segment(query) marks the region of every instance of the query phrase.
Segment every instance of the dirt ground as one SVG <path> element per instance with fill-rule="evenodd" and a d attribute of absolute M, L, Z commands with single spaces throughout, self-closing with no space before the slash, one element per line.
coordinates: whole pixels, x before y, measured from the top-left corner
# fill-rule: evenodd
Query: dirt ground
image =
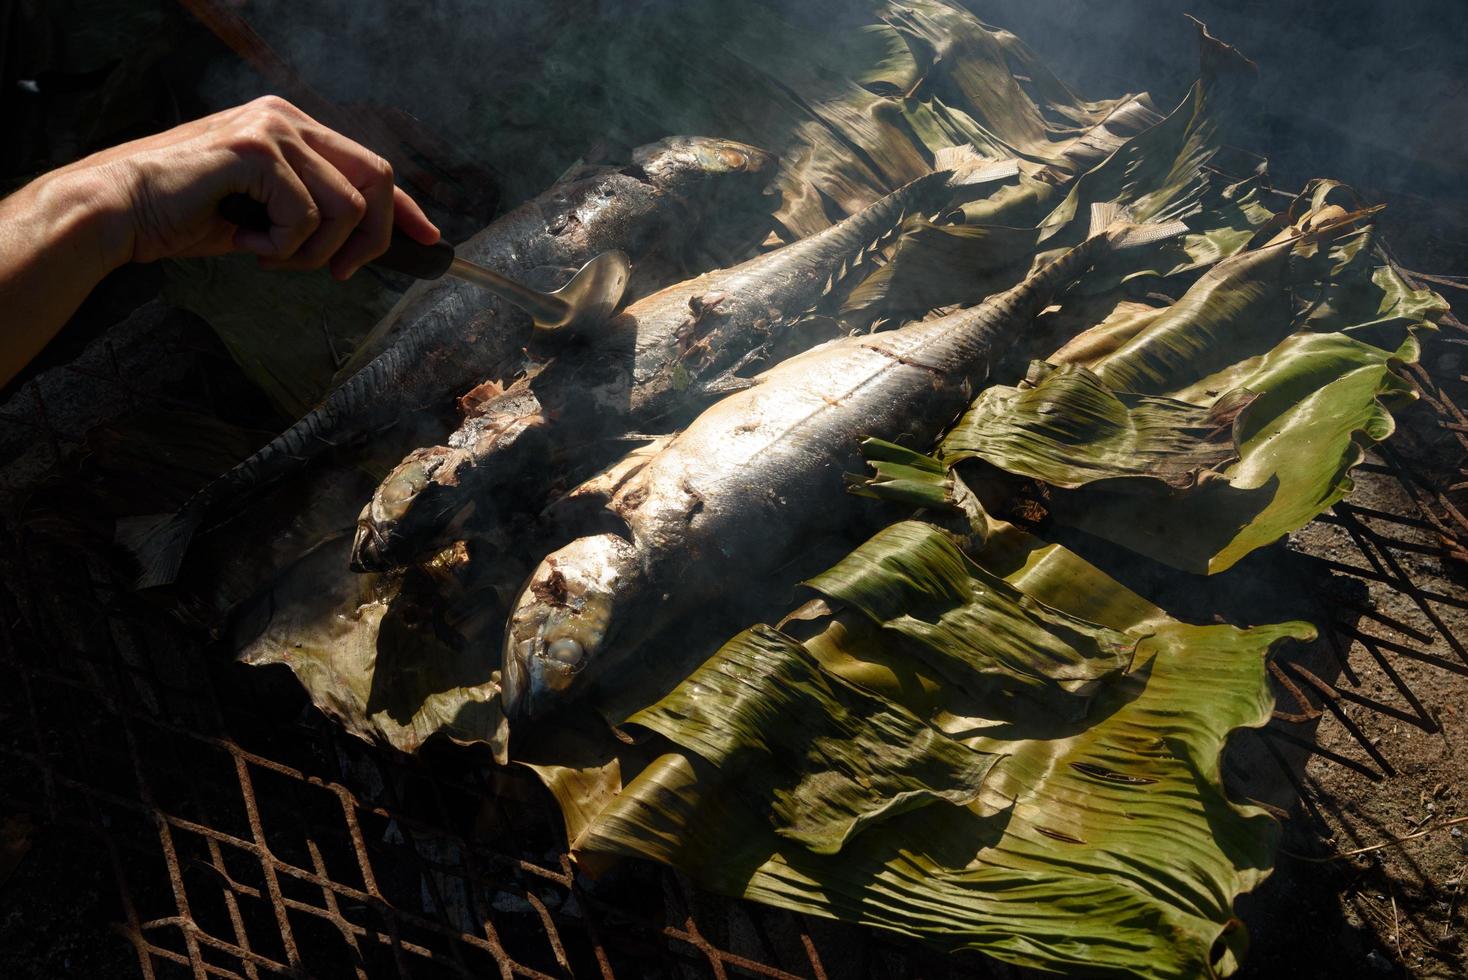
<path fill-rule="evenodd" d="M 1304 659 L 1311 671 L 1367 703 L 1338 700 L 1339 716 L 1327 709 L 1317 722 L 1280 726 L 1372 771 L 1374 776 L 1279 740 L 1272 744 L 1296 774 L 1298 789 L 1262 758 L 1254 739 L 1236 737 L 1235 773 L 1252 796 L 1290 809 L 1274 875 L 1258 892 L 1239 903 L 1254 942 L 1244 977 L 1401 976 L 1439 978 L 1468 976 L 1468 823 L 1451 825 L 1468 813 L 1468 662 L 1460 640 L 1468 634 L 1468 615 L 1461 607 L 1420 599 L 1397 585 L 1345 576 L 1340 595 L 1326 598 L 1354 684 L 1327 642 Z M 1400 570 L 1419 590 L 1464 599 L 1464 571 L 1433 557 L 1387 546 L 1398 567 L 1385 563 L 1389 576 Z M 1292 548 L 1300 553 L 1348 565 L 1373 567 L 1361 544 L 1341 526 L 1317 521 L 1293 537 Z M 1395 514 L 1414 513 L 1401 483 L 1388 475 L 1364 473 L 1350 503 Z M 1421 529 L 1365 517 L 1362 523 L 1410 544 L 1432 546 L 1432 536 Z M 1411 840 L 1347 858 L 1340 855 L 1405 838 Z M 1286 692 L 1276 710 L 1301 714 Z M 1307 695 L 1319 709 L 1324 698 L 1312 689 Z"/>

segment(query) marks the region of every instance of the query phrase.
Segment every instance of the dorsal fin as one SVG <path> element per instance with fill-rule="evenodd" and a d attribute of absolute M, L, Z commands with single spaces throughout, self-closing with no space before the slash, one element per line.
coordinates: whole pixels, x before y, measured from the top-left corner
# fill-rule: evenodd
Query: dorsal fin
<path fill-rule="evenodd" d="M 1189 228 L 1182 220 L 1171 220 L 1156 222 L 1136 222 L 1127 208 L 1114 202 L 1099 202 L 1091 205 L 1090 226 L 1087 238 L 1106 237 L 1111 248 L 1122 249 L 1141 246 L 1185 234 Z"/>
<path fill-rule="evenodd" d="M 969 144 L 940 148 L 934 155 L 934 170 L 938 172 L 950 172 L 949 187 L 968 186 L 1006 179 L 1018 175 L 1019 171 L 1017 160 L 994 160 L 980 156 Z"/>

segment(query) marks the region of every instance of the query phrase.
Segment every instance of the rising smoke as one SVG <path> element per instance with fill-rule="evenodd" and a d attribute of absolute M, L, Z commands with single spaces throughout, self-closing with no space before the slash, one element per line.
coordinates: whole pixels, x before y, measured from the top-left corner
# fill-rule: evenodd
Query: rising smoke
<path fill-rule="evenodd" d="M 1084 94 L 1100 98 L 1126 91 L 1151 91 L 1162 104 L 1174 104 L 1198 70 L 1189 12 L 1262 65 L 1251 108 L 1250 148 L 1266 154 L 1284 185 L 1328 174 L 1380 195 L 1442 197 L 1468 208 L 1468 191 L 1458 177 L 1468 145 L 1462 46 L 1468 34 L 1468 8 L 1459 0 L 1267 0 L 1112 0 L 964 0 L 985 22 L 1011 29 Z M 403 108 L 507 182 L 506 193 L 527 196 L 554 178 L 585 147 L 608 140 L 631 144 L 661 136 L 628 105 L 642 85 L 665 89 L 677 80 L 647 76 L 653 53 L 618 41 L 630 33 L 682 41 L 690 58 L 721 17 L 738 17 L 741 4 L 662 0 L 312 0 L 250 0 L 251 22 L 321 92 L 342 103 L 366 102 Z M 210 101 L 225 105 L 258 93 L 263 83 L 239 64 L 220 65 L 210 78 Z"/>

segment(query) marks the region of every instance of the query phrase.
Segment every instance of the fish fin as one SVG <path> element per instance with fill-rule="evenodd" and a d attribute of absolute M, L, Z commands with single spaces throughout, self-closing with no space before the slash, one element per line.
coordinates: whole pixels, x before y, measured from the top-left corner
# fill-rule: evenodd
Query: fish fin
<path fill-rule="evenodd" d="M 758 379 L 739 377 L 731 370 L 699 384 L 696 389 L 700 395 L 709 396 L 722 396 L 732 394 L 749 389 L 759 384 Z"/>
<path fill-rule="evenodd" d="M 981 157 L 970 145 L 960 145 L 940 149 L 934 153 L 934 171 L 951 173 L 948 183 L 950 187 L 968 186 L 1002 180 L 1019 175 L 1019 168 L 1016 159 L 996 160 Z"/>
<path fill-rule="evenodd" d="M 1129 220 L 1129 213 L 1124 205 L 1113 202 L 1099 202 L 1091 204 L 1090 211 L 1090 226 L 1087 238 L 1096 237 L 1105 233 L 1116 223 Z"/>
<path fill-rule="evenodd" d="M 202 519 L 202 514 L 199 508 L 187 504 L 174 514 L 122 518 L 117 523 L 114 540 L 132 556 L 140 571 L 134 585 L 138 590 L 170 584 L 175 580 L 190 542 Z"/>
<path fill-rule="evenodd" d="M 1136 222 L 1126 207 L 1114 202 L 1102 202 L 1091 205 L 1091 223 L 1087 238 L 1094 238 L 1105 235 L 1112 249 L 1122 249 L 1141 246 L 1185 234 L 1189 229 L 1185 222 L 1176 219 L 1156 222 Z"/>
<path fill-rule="evenodd" d="M 550 526 L 562 528 L 579 536 L 592 527 L 615 531 L 613 524 L 619 525 L 623 534 L 627 532 L 626 523 L 611 510 L 611 504 L 619 490 L 640 473 L 646 466 L 674 437 L 670 434 L 638 437 L 648 440 L 646 444 L 635 448 L 574 488 L 554 499 L 542 509 L 540 517 Z"/>

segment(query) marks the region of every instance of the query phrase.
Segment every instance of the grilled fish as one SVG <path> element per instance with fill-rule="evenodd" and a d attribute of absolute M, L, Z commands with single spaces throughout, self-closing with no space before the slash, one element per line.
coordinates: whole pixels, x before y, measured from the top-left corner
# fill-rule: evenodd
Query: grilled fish
<path fill-rule="evenodd" d="M 201 490 L 176 514 L 160 519 L 139 518 L 118 532 L 120 540 L 134 552 L 141 569 L 139 588 L 172 582 L 194 530 L 209 517 L 298 468 L 323 451 L 392 424 L 405 413 L 444 402 L 485 379 L 513 371 L 511 362 L 532 331 L 529 319 L 468 283 L 441 281 L 405 299 L 387 320 L 403 325 L 382 349 L 327 395 L 323 402 L 274 440 Z M 537 198 L 498 219 L 458 250 L 464 257 L 515 277 L 541 283 L 547 274 L 575 268 L 602 251 L 620 249 L 640 258 L 657 248 L 678 248 L 708 210 L 730 204 L 731 196 L 756 197 L 774 175 L 773 155 L 738 142 L 702 137 L 672 137 L 634 150 L 631 166 L 584 169 Z"/>
<path fill-rule="evenodd" d="M 759 375 L 759 384 L 719 401 L 634 472 L 592 489 L 607 494 L 606 507 L 630 531 L 580 537 L 543 559 L 514 603 L 504 640 L 503 695 L 507 711 L 534 718 L 583 689 L 653 634 L 696 609 L 717 609 L 730 580 L 769 575 L 804 552 L 811 542 L 861 525 L 862 501 L 844 490 L 844 474 L 862 469 L 861 442 L 868 437 L 929 447 L 969 403 L 996 358 L 1025 339 L 1025 329 L 1051 301 L 1108 250 L 1182 232 L 1181 222 L 1144 227 L 1114 219 L 1110 205 L 1093 216 L 1093 234 L 1010 289 L 972 308 L 884 333 L 843 337 L 796 356 Z"/>
<path fill-rule="evenodd" d="M 596 463 L 597 444 L 608 453 L 615 437 L 683 420 L 717 396 L 751 384 L 737 373 L 784 342 L 816 313 L 839 301 L 839 294 L 875 252 L 894 238 L 906 216 L 948 208 L 957 189 L 1002 180 L 1018 173 L 1014 161 L 986 162 L 966 150 L 939 158 L 945 168 L 919 178 L 824 231 L 731 268 L 715 271 L 664 289 L 630 305 L 585 347 L 560 354 L 534 378 L 524 379 L 466 421 L 445 445 L 413 451 L 384 481 L 362 512 L 353 551 L 353 567 L 362 570 L 385 569 L 417 560 L 456 539 L 469 519 L 493 527 L 489 514 L 511 510 L 515 501 L 534 507 L 573 456 L 583 466 Z"/>

